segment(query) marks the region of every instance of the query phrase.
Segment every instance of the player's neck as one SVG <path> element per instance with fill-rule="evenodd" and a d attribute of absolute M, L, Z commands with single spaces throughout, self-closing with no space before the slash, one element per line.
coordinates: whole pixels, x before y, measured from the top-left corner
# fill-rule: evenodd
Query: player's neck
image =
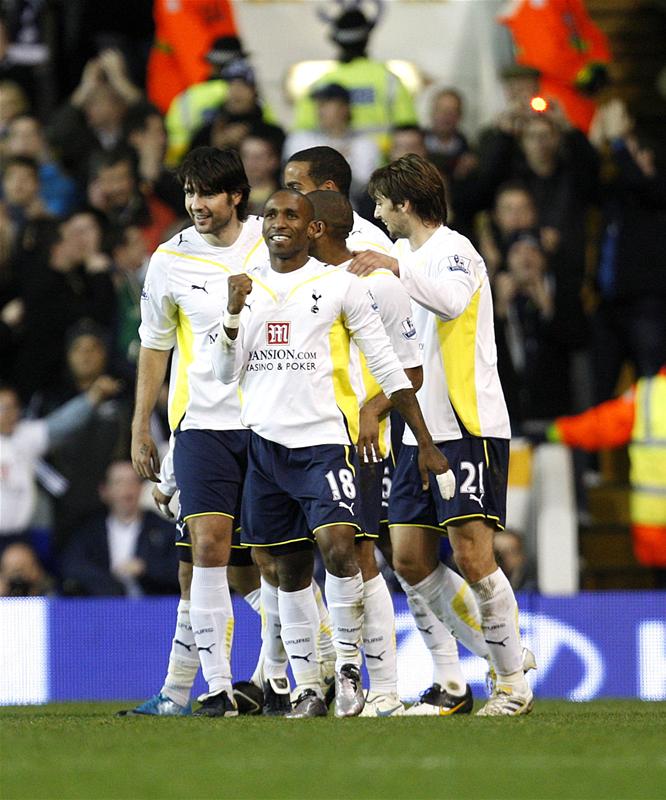
<path fill-rule="evenodd" d="M 270 260 L 271 268 L 276 272 L 284 274 L 295 271 L 303 267 L 309 260 L 309 256 L 306 251 L 305 253 L 299 253 L 293 256 L 286 258 L 280 258 L 272 254 L 270 256 Z"/>
<path fill-rule="evenodd" d="M 318 247 L 313 254 L 314 258 L 324 263 L 330 264 L 334 266 L 337 266 L 351 259 L 353 255 L 346 247 L 344 243 L 339 246 L 333 243 L 332 244 Z"/>
<path fill-rule="evenodd" d="M 420 221 L 413 222 L 408 238 L 411 250 L 414 251 L 418 249 L 426 243 L 434 234 L 438 230 L 440 226 L 439 224 L 433 223 L 426 224 Z"/>
<path fill-rule="evenodd" d="M 216 247 L 229 247 L 235 243 L 240 235 L 244 224 L 234 216 L 225 227 L 216 233 L 201 234 L 203 239 L 210 245 Z"/>

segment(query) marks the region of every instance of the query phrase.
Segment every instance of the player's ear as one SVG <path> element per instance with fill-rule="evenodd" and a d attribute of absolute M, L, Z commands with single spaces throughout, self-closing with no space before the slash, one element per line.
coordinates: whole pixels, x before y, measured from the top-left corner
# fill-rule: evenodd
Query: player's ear
<path fill-rule="evenodd" d="M 325 232 L 325 223 L 321 220 L 314 220 L 309 223 L 308 230 L 308 238 L 312 240 L 320 238 Z"/>
<path fill-rule="evenodd" d="M 238 191 L 235 191 L 228 194 L 234 207 L 237 207 L 241 201 L 242 197 L 242 192 Z"/>

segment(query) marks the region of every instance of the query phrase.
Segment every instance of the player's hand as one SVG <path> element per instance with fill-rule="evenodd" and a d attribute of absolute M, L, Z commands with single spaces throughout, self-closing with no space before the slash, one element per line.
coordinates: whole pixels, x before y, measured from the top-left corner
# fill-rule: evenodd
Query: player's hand
<path fill-rule="evenodd" d="M 359 422 L 359 434 L 357 447 L 359 458 L 362 463 L 377 463 L 381 460 L 379 440 L 379 420 L 378 416 L 366 407 L 360 409 Z"/>
<path fill-rule="evenodd" d="M 174 515 L 170 509 L 169 504 L 172 498 L 172 495 L 168 495 L 160 491 L 156 485 L 152 490 L 152 497 L 159 512 L 169 519 L 173 519 Z"/>
<path fill-rule="evenodd" d="M 422 482 L 422 487 L 424 491 L 428 489 L 430 484 L 429 479 L 429 473 L 435 474 L 440 491 L 444 499 L 451 499 L 455 492 L 455 477 L 450 469 L 448 460 L 431 441 L 429 444 L 419 446 L 418 457 L 418 464 Z"/>
<path fill-rule="evenodd" d="M 133 432 L 131 444 L 131 458 L 133 466 L 139 476 L 157 483 L 159 479 L 158 475 L 160 464 L 158 452 L 156 445 L 149 433 L 145 432 Z"/>
<path fill-rule="evenodd" d="M 359 252 L 355 252 L 352 260 L 347 270 L 361 277 L 367 275 L 378 269 L 388 269 L 398 276 L 399 274 L 399 264 L 397 259 L 384 254 L 369 250 Z"/>
<path fill-rule="evenodd" d="M 252 281 L 250 277 L 244 274 L 233 275 L 228 278 L 228 298 L 227 309 L 230 314 L 236 314 L 240 313 L 245 304 L 245 300 L 252 290 Z"/>

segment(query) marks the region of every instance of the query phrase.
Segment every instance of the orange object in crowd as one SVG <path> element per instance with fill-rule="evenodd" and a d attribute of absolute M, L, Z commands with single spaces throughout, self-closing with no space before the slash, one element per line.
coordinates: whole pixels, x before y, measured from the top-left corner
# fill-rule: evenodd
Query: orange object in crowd
<path fill-rule="evenodd" d="M 611 60 L 611 52 L 605 35 L 591 19 L 582 0 L 514 0 L 505 13 L 499 17 L 499 21 L 508 27 L 512 34 L 516 49 L 516 63 L 538 69 L 542 76 L 540 91 L 546 97 L 558 100 L 565 114 L 575 126 L 587 131 L 595 108 L 595 103 L 579 91 L 577 85 L 585 84 L 588 70 L 594 65 L 607 65 Z"/>
<path fill-rule="evenodd" d="M 155 37 L 147 68 L 147 93 L 150 100 L 162 113 L 166 113 L 172 100 L 191 85 L 205 81 L 209 76 L 212 68 L 204 59 L 214 40 L 220 37 L 238 35 L 231 0 L 154 0 L 153 11 L 155 26 Z"/>

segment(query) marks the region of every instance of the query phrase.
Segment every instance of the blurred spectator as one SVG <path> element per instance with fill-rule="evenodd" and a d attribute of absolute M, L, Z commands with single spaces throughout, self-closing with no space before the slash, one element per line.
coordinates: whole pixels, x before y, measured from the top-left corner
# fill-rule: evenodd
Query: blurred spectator
<path fill-rule="evenodd" d="M 35 117 L 26 114 L 13 118 L 8 127 L 4 152 L 9 156 L 21 156 L 33 159 L 38 163 L 40 195 L 47 213 L 56 216 L 65 216 L 72 211 L 78 199 L 76 183 L 64 171 L 53 156 L 48 145 L 41 122 Z"/>
<path fill-rule="evenodd" d="M 30 107 L 29 100 L 25 92 L 19 84 L 11 80 L 0 80 L 0 154 L 4 146 L 4 142 L 9 124 L 14 118 L 22 114 L 29 113 Z"/>
<path fill-rule="evenodd" d="M 317 126 L 315 130 L 297 131 L 288 135 L 284 148 L 284 159 L 287 160 L 293 153 L 319 146 L 328 146 L 340 152 L 350 165 L 352 170 L 352 181 L 351 198 L 357 208 L 362 195 L 366 194 L 367 184 L 371 174 L 381 164 L 381 154 L 373 137 L 351 129 L 350 92 L 339 83 L 322 84 L 312 92 L 311 97 L 316 102 Z"/>
<path fill-rule="evenodd" d="M 272 116 L 260 100 L 254 70 L 245 57 L 237 57 L 225 64 L 220 71 L 220 78 L 226 81 L 227 91 L 223 104 L 211 109 L 205 118 L 204 123 L 196 132 L 191 141 L 191 148 L 203 145 L 210 145 L 221 149 L 228 148 L 239 149 L 242 141 L 253 128 L 262 126 L 266 132 L 271 131 L 281 146 L 284 141 L 284 133 L 278 125 L 273 124 Z"/>
<path fill-rule="evenodd" d="M 57 448 L 92 419 L 96 408 L 108 398 L 114 395 L 119 388 L 117 382 L 105 376 L 91 383 L 89 387 L 56 410 L 41 419 L 21 419 L 21 406 L 17 391 L 9 384 L 0 385 L 0 551 L 13 542 L 29 540 L 29 529 L 35 508 L 36 496 L 35 482 L 38 473 L 42 473 L 41 458 L 52 448 Z"/>
<path fill-rule="evenodd" d="M 248 210 L 250 214 L 263 215 L 263 208 L 268 197 L 279 188 L 280 154 L 279 146 L 271 132 L 265 134 L 260 127 L 249 133 L 243 140 L 240 147 L 240 154 L 251 189 L 249 199 Z"/>
<path fill-rule="evenodd" d="M 11 51 L 9 31 L 6 18 L 0 9 L 0 85 L 6 81 L 10 81 L 20 87 L 31 106 L 34 102 L 36 85 L 32 68 L 17 62 Z"/>
<path fill-rule="evenodd" d="M 12 292 L 6 296 L 12 304 L 10 321 L 4 319 L 7 304 L 0 312 L 4 322 L 8 324 L 12 355 L 11 374 L 23 400 L 27 401 L 35 390 L 53 386 L 61 376 L 64 362 L 64 344 L 66 331 L 75 323 L 84 318 L 90 318 L 104 325 L 110 325 L 113 319 L 115 304 L 114 290 L 109 271 L 110 260 L 98 251 L 94 243 L 96 235 L 101 240 L 99 224 L 93 214 L 80 213 L 73 216 L 66 222 L 40 221 L 29 225 L 13 264 Z M 85 226 L 90 229 L 87 234 L 79 229 Z"/>
<path fill-rule="evenodd" d="M 107 509 L 79 525 L 73 533 L 62 559 L 63 590 L 69 594 L 138 596 L 146 594 L 177 594 L 179 590 L 177 575 L 178 561 L 174 544 L 175 526 L 154 513 L 141 511 L 139 502 L 143 484 L 129 461 L 117 461 L 109 465 L 98 493 Z"/>
<path fill-rule="evenodd" d="M 379 10 L 375 19 L 369 19 L 359 7 L 343 7 L 337 17 L 327 19 L 331 26 L 330 38 L 339 49 L 337 66 L 315 83 L 314 89 L 333 83 L 341 85 L 349 91 L 351 98 L 351 126 L 353 130 L 375 135 L 381 148 L 386 147 L 388 131 L 394 126 L 408 124 L 417 124 L 417 117 L 411 95 L 400 79 L 389 70 L 385 64 L 369 57 L 367 52 L 370 35 L 378 19 Z M 298 102 L 295 109 L 293 130 L 311 130 L 317 128 L 317 116 L 315 104 L 311 92 Z"/>
<path fill-rule="evenodd" d="M 157 109 L 150 105 L 141 103 L 131 107 L 126 114 L 124 125 L 124 139 L 134 152 L 136 156 L 137 174 L 143 190 L 151 192 L 177 214 L 183 214 L 183 195 L 182 190 L 172 171 L 165 167 L 167 139 L 164 121 Z"/>
<path fill-rule="evenodd" d="M 663 261 L 666 248 L 666 173 L 653 148 L 646 145 L 621 101 L 614 101 L 601 108 L 591 130 L 591 138 L 605 157 L 604 211 L 603 230 L 597 280 L 600 302 L 594 318 L 594 361 L 596 376 L 596 400 L 602 401 L 612 397 L 623 361 L 629 358 L 638 376 L 654 375 L 666 359 L 666 268 Z"/>
<path fill-rule="evenodd" d="M 120 359 L 120 368 L 123 375 L 132 376 L 136 367 L 140 346 L 138 331 L 141 317 L 140 305 L 142 289 L 150 255 L 139 227 L 130 225 L 126 227 L 120 226 L 111 231 L 108 238 L 109 248 L 114 268 L 113 277 L 117 300 L 117 313 L 114 328 L 114 351 Z"/>
<path fill-rule="evenodd" d="M 27 222 L 48 216 L 44 203 L 40 195 L 41 189 L 38 164 L 33 158 L 18 155 L 10 157 L 5 163 L 2 173 L 2 203 L 10 220 L 13 224 L 17 234 L 20 235 Z"/>
<path fill-rule="evenodd" d="M 172 209 L 159 199 L 150 186 L 140 187 L 136 170 L 136 160 L 132 151 L 127 148 L 118 148 L 107 152 L 102 151 L 95 154 L 91 161 L 87 194 L 91 206 L 103 214 L 108 223 L 114 225 L 137 225 L 141 230 L 148 250 L 152 252 L 165 238 L 165 233 L 176 219 L 176 215 Z"/>
<path fill-rule="evenodd" d="M 54 594 L 54 579 L 46 573 L 34 549 L 29 544 L 17 542 L 7 547 L 2 553 L 0 560 L 0 597 L 32 597 L 50 595 Z"/>
<path fill-rule="evenodd" d="M 190 147 L 193 136 L 201 129 L 211 124 L 219 110 L 224 106 L 231 117 L 245 117 L 250 115 L 255 124 L 262 122 L 276 124 L 277 120 L 268 106 L 259 102 L 256 87 L 256 76 L 239 39 L 235 36 L 217 38 L 205 59 L 210 63 L 210 74 L 208 79 L 190 86 L 177 96 L 170 105 L 165 119 L 168 135 L 168 153 L 167 160 L 170 165 L 177 165 Z"/>
<path fill-rule="evenodd" d="M 524 549 L 523 537 L 516 531 L 508 529 L 502 531 L 496 531 L 494 535 L 494 552 L 497 563 L 509 580 L 512 587 L 515 591 L 533 592 L 537 591 L 537 584 L 533 568 Z"/>
<path fill-rule="evenodd" d="M 166 113 L 174 98 L 189 87 L 206 80 L 209 69 L 205 57 L 213 42 L 226 37 L 235 37 L 236 29 L 231 0 L 208 0 L 204 3 L 199 0 L 153 0 L 153 15 L 155 23 L 155 39 L 148 63 L 146 84 L 149 98 L 162 113 Z"/>
<path fill-rule="evenodd" d="M 459 92 L 449 87 L 438 91 L 432 99 L 430 119 L 430 128 L 426 134 L 425 143 L 429 158 L 447 178 L 463 178 L 476 167 L 477 161 L 469 146 L 467 139 L 460 129 L 463 113 L 463 99 Z"/>
<path fill-rule="evenodd" d="M 428 158 L 425 141 L 425 131 L 417 125 L 402 125 L 391 128 L 390 140 L 389 161 L 396 160 L 404 155 L 412 153 Z"/>
<path fill-rule="evenodd" d="M 591 451 L 629 445 L 631 495 L 630 506 L 634 551 L 637 560 L 645 566 L 653 568 L 658 588 L 666 588 L 666 363 L 656 375 L 641 378 L 621 397 L 606 401 L 575 416 L 557 418 L 548 431 L 548 440 Z"/>
<path fill-rule="evenodd" d="M 507 251 L 506 261 L 507 269 L 496 274 L 494 284 L 494 300 L 499 370 L 511 419 L 516 428 L 525 420 L 546 419 L 570 407 L 570 393 L 568 355 L 558 339 L 555 321 L 555 289 L 553 277 L 548 273 L 546 256 L 538 239 L 527 230 L 516 234 Z"/>
<path fill-rule="evenodd" d="M 65 167 L 83 186 L 87 176 L 88 164 L 91 154 L 97 150 L 112 150 L 123 142 L 123 123 L 129 107 L 139 102 L 142 97 L 140 90 L 130 82 L 122 55 L 116 50 L 105 50 L 99 56 L 88 61 L 84 69 L 80 84 L 71 96 L 69 101 L 56 111 L 50 122 L 48 136 L 58 156 Z"/>
<path fill-rule="evenodd" d="M 533 197 L 525 185 L 518 181 L 510 181 L 500 186 L 495 197 L 494 207 L 491 214 L 484 212 L 480 214 L 477 223 L 478 227 L 479 249 L 484 259 L 491 281 L 498 271 L 505 268 L 506 252 L 509 244 L 520 231 L 535 231 L 539 223 Z"/>
<path fill-rule="evenodd" d="M 99 508 L 97 488 L 109 463 L 114 459 L 126 457 L 129 452 L 129 425 L 131 413 L 131 397 L 127 391 L 120 393 L 121 386 L 114 380 L 116 388 L 115 396 L 106 400 L 98 406 L 88 420 L 67 438 L 51 449 L 49 461 L 54 468 L 65 480 L 68 488 L 54 501 L 56 546 L 60 547 L 66 541 L 74 526 Z M 66 347 L 67 372 L 58 388 L 34 394 L 29 407 L 32 414 L 41 416 L 61 406 L 76 395 L 89 390 L 99 379 L 108 375 L 110 371 L 109 359 L 110 350 L 106 334 L 98 325 L 84 320 L 68 332 Z"/>

